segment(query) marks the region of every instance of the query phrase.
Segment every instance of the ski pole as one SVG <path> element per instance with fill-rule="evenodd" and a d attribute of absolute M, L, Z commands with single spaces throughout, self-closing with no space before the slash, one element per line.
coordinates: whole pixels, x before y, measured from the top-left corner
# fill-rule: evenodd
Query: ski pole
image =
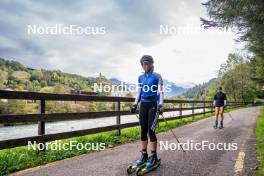
<path fill-rule="evenodd" d="M 228 115 L 233 121 L 234 119 L 229 112 L 227 112 Z M 224 106 L 226 109 L 227 106 L 228 105 Z"/>
<path fill-rule="evenodd" d="M 179 143 L 179 145 L 183 152 L 186 152 L 183 148 L 180 142 L 175 134 L 172 129 L 169 129 L 178 143 Z M 166 125 L 169 126 L 169 125 L 167 121 L 163 115 L 164 114 L 161 114 L 162 118 L 163 118 Z"/>
<path fill-rule="evenodd" d="M 139 122 L 139 127 L 141 125 L 140 122 L 140 117 L 137 113 L 136 116 L 138 118 Z"/>
<path fill-rule="evenodd" d="M 234 119 L 228 111 L 227 113 L 232 120 L 234 120 Z"/>
<path fill-rule="evenodd" d="M 157 123 L 158 123 L 159 116 L 159 112 L 157 111 L 153 122 L 151 128 L 152 131 L 155 131 Z"/>

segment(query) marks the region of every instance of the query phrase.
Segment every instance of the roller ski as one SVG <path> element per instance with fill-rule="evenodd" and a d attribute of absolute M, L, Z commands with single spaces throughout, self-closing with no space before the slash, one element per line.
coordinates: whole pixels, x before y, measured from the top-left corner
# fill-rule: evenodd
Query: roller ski
<path fill-rule="evenodd" d="M 158 159 L 157 156 L 158 155 L 152 155 L 149 160 L 145 165 L 146 166 L 142 168 L 138 168 L 136 172 L 136 174 L 137 176 L 141 176 L 148 173 L 152 171 L 158 167 L 160 166 L 161 160 L 162 159 Z"/>
<path fill-rule="evenodd" d="M 134 173 L 136 171 L 141 168 L 144 168 L 148 160 L 148 154 L 145 152 L 141 151 L 142 154 L 140 159 L 136 161 L 135 165 L 129 165 L 127 169 L 127 173 L 130 174 Z"/>

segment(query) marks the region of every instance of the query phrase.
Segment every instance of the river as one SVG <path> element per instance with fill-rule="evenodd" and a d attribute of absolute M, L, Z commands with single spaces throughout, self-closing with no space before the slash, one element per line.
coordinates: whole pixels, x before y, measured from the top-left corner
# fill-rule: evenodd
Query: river
<path fill-rule="evenodd" d="M 73 120 L 69 121 L 49 122 L 46 123 L 45 130 L 46 134 L 49 134 L 62 132 L 79 130 L 83 129 L 87 129 L 106 126 L 110 125 L 114 125 L 116 122 L 116 117 L 104 117 L 106 118 L 93 119 Z M 0 127 L 0 140 L 3 140 L 19 138 L 33 136 L 37 135 L 38 129 L 38 125 L 36 124 L 29 124 L 25 125 L 21 125 L 11 126 Z M 122 124 L 132 122 L 137 122 L 138 120 L 136 116 L 134 115 L 123 115 L 125 116 L 121 116 L 121 122 Z M 176 112 L 168 112 L 164 113 L 165 118 L 166 117 L 172 117 L 179 116 L 179 112 L 178 111 Z M 187 110 L 182 112 L 183 115 L 191 114 L 192 112 L 191 110 Z M 203 109 L 197 109 L 196 108 L 195 113 L 203 112 Z"/>

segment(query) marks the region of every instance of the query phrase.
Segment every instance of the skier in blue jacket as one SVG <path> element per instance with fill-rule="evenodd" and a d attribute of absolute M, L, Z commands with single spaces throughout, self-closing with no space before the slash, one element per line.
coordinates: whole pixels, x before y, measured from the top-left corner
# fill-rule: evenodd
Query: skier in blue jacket
<path fill-rule="evenodd" d="M 160 74 L 154 72 L 154 67 L 153 65 L 154 61 L 151 55 L 145 55 L 141 58 L 140 62 L 144 72 L 143 74 L 139 76 L 138 81 L 138 92 L 133 106 L 131 109 L 131 113 L 135 113 L 137 108 L 138 104 L 141 103 L 139 113 L 140 118 L 141 134 L 141 148 L 142 154 L 140 159 L 136 161 L 136 165 L 140 165 L 145 162 L 147 162 L 146 165 L 147 168 L 150 168 L 154 166 L 158 159 L 157 154 L 157 138 L 155 132 L 152 127 L 154 122 L 155 118 L 158 118 L 157 111 L 162 114 L 164 110 L 163 105 L 164 94 L 163 89 L 163 83 L 162 78 Z M 147 147 L 148 145 L 148 135 L 150 139 L 151 155 L 148 161 Z"/>

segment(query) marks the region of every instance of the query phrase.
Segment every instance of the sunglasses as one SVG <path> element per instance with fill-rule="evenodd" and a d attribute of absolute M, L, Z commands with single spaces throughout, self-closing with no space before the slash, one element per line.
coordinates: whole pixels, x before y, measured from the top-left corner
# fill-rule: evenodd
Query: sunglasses
<path fill-rule="evenodd" d="M 150 63 L 146 61 L 145 60 L 142 64 L 142 66 L 146 66 L 146 65 L 150 66 Z"/>

